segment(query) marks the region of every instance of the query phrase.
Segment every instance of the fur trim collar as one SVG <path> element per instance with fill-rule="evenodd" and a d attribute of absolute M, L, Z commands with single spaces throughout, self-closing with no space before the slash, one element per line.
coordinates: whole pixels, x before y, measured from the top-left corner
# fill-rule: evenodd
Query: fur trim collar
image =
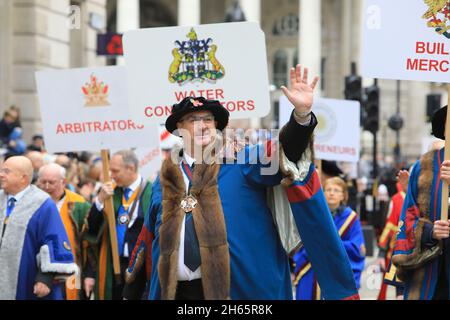
<path fill-rule="evenodd" d="M 198 164 L 195 168 L 193 175 L 191 193 L 198 201 L 198 205 L 192 212 L 196 231 L 200 247 L 202 282 L 205 299 L 219 300 L 228 299 L 230 290 L 230 263 L 225 222 L 217 184 L 217 177 L 221 166 L 217 164 L 212 165 Z M 160 176 L 162 189 L 162 223 L 159 230 L 160 234 L 160 255 L 158 265 L 158 270 L 161 287 L 161 298 L 167 300 L 175 299 L 177 284 L 177 272 L 180 237 L 180 230 L 185 214 L 179 205 L 185 194 L 185 185 L 180 167 L 178 162 L 173 162 L 169 159 L 163 162 Z"/>

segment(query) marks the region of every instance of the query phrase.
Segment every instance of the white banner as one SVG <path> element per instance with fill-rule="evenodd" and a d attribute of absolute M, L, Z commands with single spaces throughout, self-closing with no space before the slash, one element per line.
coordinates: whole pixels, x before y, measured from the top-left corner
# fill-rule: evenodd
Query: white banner
<path fill-rule="evenodd" d="M 316 98 L 312 110 L 318 119 L 318 124 L 314 132 L 314 141 L 315 155 L 316 159 L 335 161 L 358 162 L 360 157 L 360 103 L 355 101 Z M 279 114 L 280 118 L 280 128 L 288 122 L 293 109 L 292 105 L 284 95 L 280 99 L 280 110 Z"/>
<path fill-rule="evenodd" d="M 437 1 L 411 0 L 366 0 L 364 15 L 362 61 L 362 74 L 367 77 L 376 78 L 425 81 L 450 83 L 450 1 L 441 0 Z"/>
<path fill-rule="evenodd" d="M 181 146 L 183 142 L 181 137 L 176 136 L 171 134 L 166 130 L 165 125 L 160 125 L 159 129 L 160 137 L 160 146 L 162 150 L 171 150 L 175 145 Z"/>
<path fill-rule="evenodd" d="M 182 145 L 182 140 L 181 138 L 171 134 L 166 130 L 164 125 L 159 125 L 159 133 L 160 145 L 151 147 L 140 147 L 135 149 L 134 151 L 139 160 L 139 170 L 142 176 L 150 181 L 154 181 L 161 168 L 162 162 L 164 158 L 164 152 L 169 152 L 173 147 L 177 145 Z M 169 153 L 165 156 L 169 156 Z"/>
<path fill-rule="evenodd" d="M 50 70 L 40 71 L 36 73 L 37 88 L 39 97 L 45 143 L 48 152 L 91 151 L 98 151 L 104 149 L 129 149 L 143 146 L 151 148 L 159 147 L 158 125 L 154 125 L 138 123 L 131 120 L 126 87 L 126 76 L 124 67 L 114 67 L 91 68 L 64 70 Z"/>
<path fill-rule="evenodd" d="M 173 27 L 142 29 L 126 32 L 123 38 L 125 58 L 128 78 L 133 119 L 147 123 L 163 123 L 170 114 L 173 105 L 188 96 L 202 96 L 208 99 L 219 100 L 230 112 L 232 119 L 263 117 L 270 112 L 270 103 L 265 36 L 257 23 L 247 22 L 201 25 L 190 27 Z"/>
<path fill-rule="evenodd" d="M 160 148 L 158 146 L 153 148 L 149 148 L 145 147 L 137 148 L 134 151 L 139 160 L 139 171 L 143 178 L 152 181 L 154 181 L 158 173 L 161 168 L 162 160 L 162 156 Z"/>

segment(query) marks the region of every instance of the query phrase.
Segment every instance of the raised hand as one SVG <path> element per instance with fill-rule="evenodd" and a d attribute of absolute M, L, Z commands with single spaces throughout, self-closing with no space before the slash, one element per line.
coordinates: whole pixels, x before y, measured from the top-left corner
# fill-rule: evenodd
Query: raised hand
<path fill-rule="evenodd" d="M 301 65 L 297 65 L 296 68 L 290 68 L 290 87 L 289 89 L 284 86 L 281 87 L 281 89 L 290 102 L 294 105 L 297 115 L 304 115 L 310 112 L 313 104 L 313 92 L 320 78 L 316 76 L 310 84 L 308 84 L 308 68 L 304 68 L 303 73 Z"/>

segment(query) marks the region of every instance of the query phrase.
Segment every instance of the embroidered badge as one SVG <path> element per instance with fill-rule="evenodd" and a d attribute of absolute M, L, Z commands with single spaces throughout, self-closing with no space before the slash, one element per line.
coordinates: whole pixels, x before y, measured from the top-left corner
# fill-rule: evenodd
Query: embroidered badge
<path fill-rule="evenodd" d="M 119 224 L 123 225 L 127 225 L 129 221 L 129 217 L 127 213 L 120 215 L 119 218 Z"/>
<path fill-rule="evenodd" d="M 71 249 L 69 245 L 65 240 L 63 243 L 64 248 L 69 251 L 71 250 Z"/>
<path fill-rule="evenodd" d="M 191 195 L 188 195 L 184 198 L 183 198 L 180 204 L 180 206 L 183 210 L 185 213 L 192 212 L 192 211 L 197 205 L 197 199 Z"/>

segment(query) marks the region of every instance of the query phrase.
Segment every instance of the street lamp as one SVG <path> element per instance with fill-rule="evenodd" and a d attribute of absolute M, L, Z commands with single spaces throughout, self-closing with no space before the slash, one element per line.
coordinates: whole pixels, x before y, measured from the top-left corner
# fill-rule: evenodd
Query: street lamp
<path fill-rule="evenodd" d="M 400 114 L 400 99 L 401 95 L 400 86 L 401 83 L 399 79 L 397 82 L 397 103 L 396 114 L 391 117 L 388 122 L 389 127 L 396 132 L 396 144 L 394 148 L 394 153 L 396 164 L 399 165 L 400 161 L 401 154 L 400 149 L 400 131 L 403 127 L 404 123 L 403 119 Z"/>

